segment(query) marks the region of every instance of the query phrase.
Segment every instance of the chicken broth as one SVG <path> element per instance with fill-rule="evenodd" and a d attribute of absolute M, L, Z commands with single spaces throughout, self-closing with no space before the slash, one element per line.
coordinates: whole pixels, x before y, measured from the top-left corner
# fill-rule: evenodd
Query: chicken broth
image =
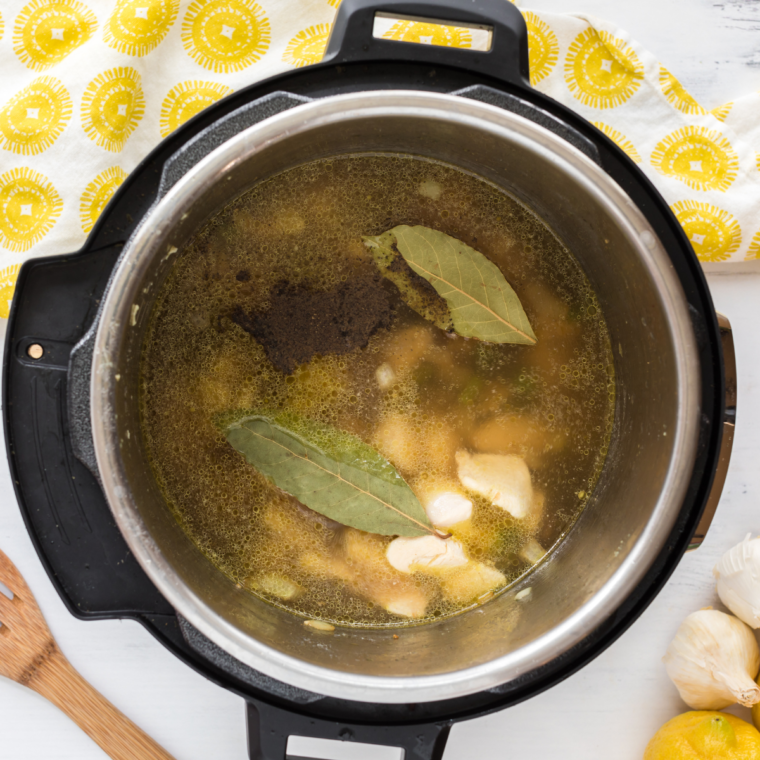
<path fill-rule="evenodd" d="M 209 221 L 178 256 L 151 315 L 141 366 L 140 396 L 143 438 L 155 477 L 176 519 L 198 548 L 229 578 L 267 601 L 307 617 L 350 626 L 397 626 L 440 619 L 486 601 L 539 563 L 574 523 L 593 489 L 604 462 L 613 419 L 614 381 L 608 333 L 597 300 L 577 261 L 535 215 L 495 185 L 450 166 L 406 155 L 369 155 L 317 161 L 281 173 L 250 190 Z M 346 527 L 313 511 L 277 487 L 230 445 L 218 421 L 234 410 L 265 410 L 298 424 L 318 423 L 357 437 L 383 455 L 411 487 L 439 532 L 451 537 L 396 538 Z M 535 345 L 493 344 L 441 329 L 409 307 L 394 284 L 380 273 L 361 237 L 379 235 L 397 225 L 418 225 L 442 231 L 476 249 L 499 268 L 518 296 L 537 338 Z M 443 303 L 429 285 L 431 302 Z"/>

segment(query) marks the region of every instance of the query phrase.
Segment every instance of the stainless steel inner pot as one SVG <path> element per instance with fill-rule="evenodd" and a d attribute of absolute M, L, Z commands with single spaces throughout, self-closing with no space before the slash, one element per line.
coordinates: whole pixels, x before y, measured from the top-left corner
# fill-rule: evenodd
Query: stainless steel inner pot
<path fill-rule="evenodd" d="M 91 392 L 92 429 L 101 482 L 117 523 L 144 570 L 176 610 L 206 636 L 237 659 L 274 678 L 325 695 L 368 702 L 401 703 L 442 700 L 498 686 L 557 658 L 603 623 L 643 577 L 663 545 L 681 507 L 695 457 L 700 388 L 696 345 L 682 288 L 655 233 L 630 199 L 594 162 L 555 135 L 518 115 L 455 96 L 420 92 L 388 91 L 336 96 L 301 105 L 238 133 L 194 167 L 151 209 L 127 245 L 104 300 L 94 353 Z M 502 595 L 472 611 L 439 623 L 405 629 L 397 641 L 392 631 L 340 629 L 329 635 L 306 629 L 301 618 L 258 600 L 219 572 L 191 543 L 169 513 L 147 464 L 140 433 L 137 397 L 140 348 L 155 298 L 182 245 L 207 219 L 251 186 L 288 168 L 325 156 L 379 152 L 411 154 L 444 161 L 479 175 L 507 190 L 545 220 L 581 263 L 598 296 L 611 335 L 617 379 L 616 422 L 606 465 L 589 504 L 566 538 L 544 562 Z M 529 586 L 533 593 L 519 601 L 515 595 Z"/>

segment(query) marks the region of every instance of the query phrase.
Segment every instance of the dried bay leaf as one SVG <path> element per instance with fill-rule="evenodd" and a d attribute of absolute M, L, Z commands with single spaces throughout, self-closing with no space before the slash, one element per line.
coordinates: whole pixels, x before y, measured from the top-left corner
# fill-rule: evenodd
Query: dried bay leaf
<path fill-rule="evenodd" d="M 223 415 L 219 422 L 228 442 L 276 486 L 309 508 L 344 525 L 383 535 L 401 536 L 440 535 L 431 524 L 420 502 L 392 465 L 374 449 L 353 435 L 291 413 L 265 411 L 261 412 Z"/>
<path fill-rule="evenodd" d="M 447 303 L 429 282 L 414 272 L 399 251 L 383 245 L 369 245 L 375 264 L 382 275 L 396 286 L 404 302 L 418 314 L 444 331 L 453 331 L 454 325 Z M 365 242 L 373 239 L 365 237 Z"/>
<path fill-rule="evenodd" d="M 403 257 L 413 271 L 428 281 L 446 301 L 456 334 L 496 343 L 536 344 L 537 340 L 518 297 L 499 269 L 482 254 L 459 240 L 439 231 L 422 226 L 399 225 L 378 236 L 362 238 L 375 259 L 382 255 L 390 259 L 397 252 Z"/>

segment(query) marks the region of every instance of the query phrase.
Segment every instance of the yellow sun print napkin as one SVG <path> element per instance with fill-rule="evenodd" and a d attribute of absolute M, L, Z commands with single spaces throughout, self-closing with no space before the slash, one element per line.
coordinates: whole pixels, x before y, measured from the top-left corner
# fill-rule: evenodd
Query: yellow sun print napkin
<path fill-rule="evenodd" d="M 531 78 L 533 86 L 584 116 L 625 150 L 661 192 L 684 229 L 698 257 L 704 262 L 734 262 L 760 258 L 760 172 L 754 146 L 759 144 L 760 98 L 756 93 L 707 113 L 659 61 L 612 24 L 588 16 L 524 13 L 529 31 Z"/>
<path fill-rule="evenodd" d="M 129 173 L 156 144 L 192 116 L 237 89 L 285 71 L 320 61 L 339 0 L 46 0 L 4 0 L 0 14 L 0 330 L 4 330 L 20 264 L 29 257 L 69 253 L 79 249 L 110 198 Z M 524 11 L 529 33 L 532 85 L 578 112 L 615 140 L 653 181 L 676 214 L 701 261 L 731 263 L 760 257 L 760 95 L 754 93 L 707 113 L 656 58 L 612 24 L 590 17 Z M 378 34 L 423 44 L 480 48 L 487 38 L 483 31 L 383 18 Z"/>

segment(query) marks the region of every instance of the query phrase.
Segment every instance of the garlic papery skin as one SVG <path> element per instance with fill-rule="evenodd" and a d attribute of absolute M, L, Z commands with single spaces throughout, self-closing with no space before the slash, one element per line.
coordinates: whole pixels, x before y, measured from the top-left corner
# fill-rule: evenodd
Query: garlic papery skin
<path fill-rule="evenodd" d="M 749 533 L 743 541 L 724 554 L 712 572 L 717 580 L 717 592 L 722 602 L 741 620 L 754 629 L 760 628 L 760 538 L 751 539 Z"/>
<path fill-rule="evenodd" d="M 754 680 L 760 669 L 760 650 L 752 630 L 737 618 L 719 611 L 705 609 L 691 614 L 682 623 L 663 660 L 668 674 L 676 686 L 684 702 L 694 710 L 719 710 L 737 702 L 749 707 L 760 702 L 760 689 Z"/>

